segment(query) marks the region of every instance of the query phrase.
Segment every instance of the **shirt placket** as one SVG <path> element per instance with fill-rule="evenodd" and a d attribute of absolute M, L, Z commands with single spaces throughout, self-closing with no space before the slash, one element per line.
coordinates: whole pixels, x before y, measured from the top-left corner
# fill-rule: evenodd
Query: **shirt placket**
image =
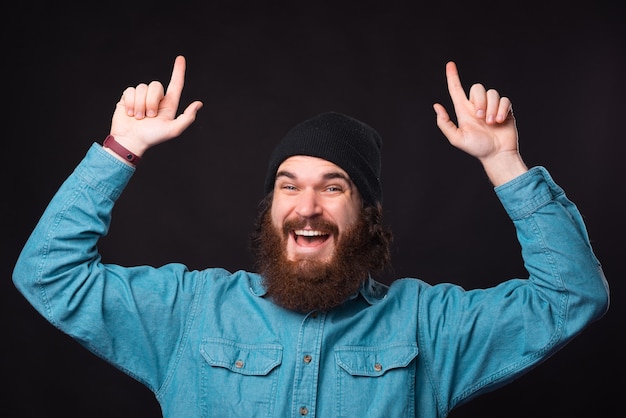
<path fill-rule="evenodd" d="M 317 388 L 319 379 L 320 361 L 322 339 L 325 317 L 327 316 L 323 313 L 314 312 L 307 315 L 304 319 L 301 325 L 297 346 L 295 375 L 293 391 L 292 414 L 292 418 L 314 417 L 316 413 Z"/>

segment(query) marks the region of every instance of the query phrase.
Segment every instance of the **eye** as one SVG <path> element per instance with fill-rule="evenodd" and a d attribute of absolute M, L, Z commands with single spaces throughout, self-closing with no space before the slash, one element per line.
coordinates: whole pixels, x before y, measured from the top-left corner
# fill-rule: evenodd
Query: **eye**
<path fill-rule="evenodd" d="M 288 191 L 292 191 L 296 190 L 296 187 L 294 185 L 290 184 L 285 184 L 281 186 L 281 189 L 288 190 Z"/>
<path fill-rule="evenodd" d="M 343 188 L 339 186 L 335 185 L 331 185 L 333 186 L 328 186 L 326 189 L 326 191 L 331 192 L 339 192 L 343 191 Z"/>

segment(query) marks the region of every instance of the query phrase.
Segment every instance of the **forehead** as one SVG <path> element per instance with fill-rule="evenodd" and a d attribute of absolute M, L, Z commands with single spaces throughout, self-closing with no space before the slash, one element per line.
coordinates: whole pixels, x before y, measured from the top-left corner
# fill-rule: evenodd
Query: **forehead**
<path fill-rule="evenodd" d="M 296 155 L 288 158 L 281 163 L 277 170 L 277 175 L 279 175 L 283 172 L 288 172 L 293 175 L 325 175 L 329 173 L 335 173 L 340 174 L 349 180 L 349 175 L 339 166 L 327 160 L 321 158 L 310 156 Z"/>

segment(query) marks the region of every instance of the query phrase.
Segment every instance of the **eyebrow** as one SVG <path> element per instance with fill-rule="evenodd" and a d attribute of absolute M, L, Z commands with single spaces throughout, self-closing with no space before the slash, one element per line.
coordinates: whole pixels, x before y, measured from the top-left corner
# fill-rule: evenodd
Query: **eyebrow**
<path fill-rule="evenodd" d="M 352 185 L 352 180 L 346 175 L 342 173 L 337 171 L 330 172 L 326 173 L 321 177 L 325 180 L 338 179 L 342 179 Z M 285 170 L 281 170 L 276 173 L 275 179 L 277 180 L 281 177 L 286 177 L 293 180 L 297 179 L 297 176 L 292 172 Z"/>

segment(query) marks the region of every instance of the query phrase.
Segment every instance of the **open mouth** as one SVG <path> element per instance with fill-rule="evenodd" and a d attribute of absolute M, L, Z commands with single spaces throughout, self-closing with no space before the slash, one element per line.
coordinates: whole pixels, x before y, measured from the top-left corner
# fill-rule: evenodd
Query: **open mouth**
<path fill-rule="evenodd" d="M 303 229 L 299 229 L 297 230 L 293 230 L 292 233 L 294 240 L 298 245 L 303 246 L 310 246 L 312 247 L 320 245 L 327 241 L 331 234 L 323 231 Z"/>

